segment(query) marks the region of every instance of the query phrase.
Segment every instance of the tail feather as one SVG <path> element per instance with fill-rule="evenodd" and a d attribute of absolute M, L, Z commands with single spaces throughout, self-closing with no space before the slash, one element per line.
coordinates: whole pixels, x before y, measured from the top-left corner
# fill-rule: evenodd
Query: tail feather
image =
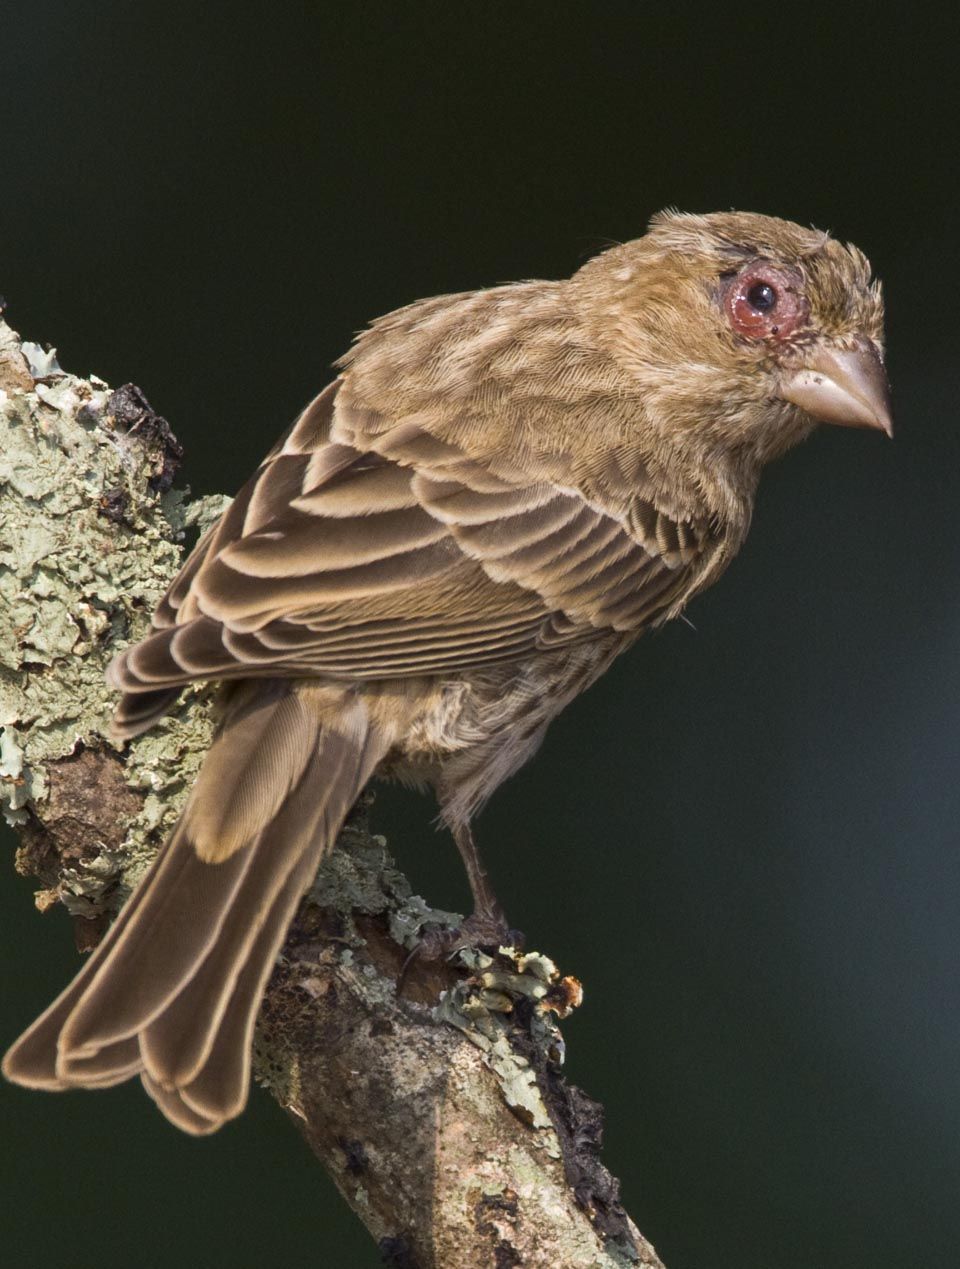
<path fill-rule="evenodd" d="M 33 1087 L 104 1087 L 140 1073 L 147 1090 L 167 1117 L 189 1133 L 208 1133 L 242 1110 L 248 1092 L 251 1036 L 262 993 L 298 902 L 352 804 L 392 741 L 381 725 L 372 725 L 362 701 L 343 691 L 283 683 L 259 683 L 235 691 L 224 722 L 179 823 L 158 858 L 87 965 L 68 988 L 7 1053 L 2 1069 L 8 1078 Z"/>
<path fill-rule="evenodd" d="M 95 1056 L 100 1050 L 136 1035 L 169 1004 L 214 944 L 251 860 L 251 851 L 238 852 L 222 865 L 206 865 L 198 858 L 189 839 L 178 829 L 166 848 L 164 859 L 134 916 L 111 942 L 109 954 L 63 1025 L 58 1040 L 60 1056 L 57 1066 L 58 1075 L 70 1082 L 72 1062 Z"/>
<path fill-rule="evenodd" d="M 141 1073 L 141 1081 L 144 1088 L 160 1110 L 175 1126 L 192 1135 L 206 1135 L 218 1129 L 224 1121 L 213 1121 L 206 1117 L 198 1114 L 188 1107 L 177 1091 L 168 1091 L 162 1088 L 145 1073 Z"/>
<path fill-rule="evenodd" d="M 166 846 L 158 856 L 104 938 L 69 985 L 18 1039 L 4 1057 L 2 1066 L 3 1074 L 9 1079 L 28 1087 L 58 1091 L 71 1086 L 58 1075 L 59 1038 L 64 1025 L 83 998 L 87 989 L 111 953 L 112 947 L 135 916 L 142 901 L 151 888 L 153 881 L 163 862 Z"/>
<path fill-rule="evenodd" d="M 125 740 L 136 736 L 147 730 L 167 712 L 182 690 L 182 685 L 178 684 L 174 687 L 151 691 L 136 692 L 130 691 L 124 694 L 115 712 L 110 729 L 111 736 L 116 740 Z"/>
<path fill-rule="evenodd" d="M 249 849 L 252 857 L 230 906 L 230 917 L 202 961 L 156 1020 L 141 1030 L 140 1044 L 147 1072 L 165 1087 L 189 1084 L 205 1063 L 248 960 L 261 945 L 261 930 L 281 941 L 299 893 L 295 894 L 283 912 L 282 929 L 277 918 L 277 897 L 287 893 L 290 876 L 305 871 L 308 884 L 328 840 L 322 812 L 344 780 L 352 788 L 356 773 L 356 755 L 329 731 L 318 738 L 313 755 L 292 794 Z M 197 1018 L 206 1019 L 207 1029 L 198 1028 Z M 317 788 L 324 787 L 326 798 L 317 797 Z"/>
<path fill-rule="evenodd" d="M 237 980 L 233 996 L 216 1032 L 213 1044 L 200 1070 L 187 1082 L 174 1089 L 164 1090 L 171 1096 L 177 1094 L 186 1108 L 210 1124 L 206 1131 L 212 1131 L 241 1112 L 246 1102 L 249 1084 L 253 1032 L 261 998 L 288 925 L 303 891 L 308 885 L 315 869 L 312 860 L 305 858 L 296 868 L 279 896 Z"/>
<path fill-rule="evenodd" d="M 143 1067 L 137 1037 L 132 1037 L 99 1050 L 92 1058 L 70 1063 L 70 1081 L 61 1081 L 61 1087 L 81 1086 L 85 1088 L 111 1087 L 137 1075 Z"/>

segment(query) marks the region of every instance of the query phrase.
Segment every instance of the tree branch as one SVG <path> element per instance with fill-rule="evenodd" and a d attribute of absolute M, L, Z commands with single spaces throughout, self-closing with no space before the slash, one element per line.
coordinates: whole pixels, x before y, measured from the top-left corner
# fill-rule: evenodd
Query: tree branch
<path fill-rule="evenodd" d="M 456 924 L 454 915 L 433 911 L 412 890 L 366 822 L 365 796 L 303 902 L 267 992 L 255 1046 L 255 1073 L 288 1112 L 378 1244 L 386 1264 L 414 1269 L 663 1266 L 619 1204 L 617 1183 L 599 1161 L 601 1108 L 560 1077 L 563 1043 L 554 1021 L 577 1004 L 579 984 L 559 976 L 548 958 L 503 950 L 496 958 L 466 949 L 451 963 L 407 958 L 425 928 Z M 118 752 L 103 738 L 112 703 L 102 675 L 113 653 L 145 630 L 150 612 L 180 565 L 184 532 L 219 515 L 225 498 L 192 500 L 171 485 L 182 452 L 169 428 L 132 384 L 112 392 L 102 381 L 64 375 L 52 355 L 20 339 L 0 318 L 0 807 L 21 836 L 16 868 L 39 879 L 38 908 L 62 904 L 74 916 L 79 948 L 91 949 L 170 829 L 210 740 L 209 690 L 191 688 L 166 720 Z"/>

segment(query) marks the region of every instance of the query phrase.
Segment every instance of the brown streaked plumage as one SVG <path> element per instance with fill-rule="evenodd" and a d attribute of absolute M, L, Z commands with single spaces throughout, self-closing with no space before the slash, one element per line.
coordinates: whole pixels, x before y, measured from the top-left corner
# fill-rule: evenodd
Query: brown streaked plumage
<path fill-rule="evenodd" d="M 191 1133 L 211 1132 L 243 1108 L 248 1087 L 250 1037 L 262 991 L 298 900 L 357 795 L 375 772 L 431 785 L 468 865 L 480 929 L 503 921 L 470 839 L 469 819 L 485 799 L 533 753 L 550 721 L 648 627 L 668 620 L 720 575 L 745 539 L 761 467 L 807 435 L 818 419 L 891 431 L 882 358 L 882 302 L 863 255 L 823 234 L 780 220 L 739 213 L 699 216 L 664 213 L 645 237 L 604 252 L 566 281 L 525 283 L 422 301 L 375 321 L 340 364 L 340 375 L 305 411 L 193 553 L 155 614 L 151 635 L 116 658 L 110 679 L 123 693 L 114 723 L 119 738 L 151 726 L 190 680 L 223 679 L 221 727 L 183 815 L 154 866 L 73 984 L 8 1052 L 3 1067 L 9 1079 L 44 1088 L 108 1085 L 138 1074 L 167 1117 Z"/>

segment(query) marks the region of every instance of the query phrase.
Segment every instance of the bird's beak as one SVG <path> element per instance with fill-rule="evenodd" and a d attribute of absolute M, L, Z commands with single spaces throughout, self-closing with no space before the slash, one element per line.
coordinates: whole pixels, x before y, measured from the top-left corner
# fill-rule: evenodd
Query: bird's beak
<path fill-rule="evenodd" d="M 820 421 L 846 426 L 876 428 L 893 437 L 888 380 L 883 364 L 874 345 L 868 342 L 851 349 L 842 349 L 824 343 L 816 347 L 800 369 L 790 372 L 783 381 L 779 395 Z"/>

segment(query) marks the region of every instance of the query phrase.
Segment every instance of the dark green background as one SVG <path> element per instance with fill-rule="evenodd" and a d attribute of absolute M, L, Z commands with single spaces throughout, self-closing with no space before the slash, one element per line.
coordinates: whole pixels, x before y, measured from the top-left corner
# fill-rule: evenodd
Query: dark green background
<path fill-rule="evenodd" d="M 672 1269 L 857 1269 L 891 1264 L 955 1269 L 960 1231 L 958 725 L 960 714 L 958 471 L 957 25 L 922 4 L 900 19 L 860 6 L 466 3 L 225 5 L 177 0 L 74 4 L 37 0 L 4 8 L 0 59 L 0 286 L 24 335 L 58 344 L 65 367 L 139 384 L 188 446 L 185 477 L 197 491 L 235 490 L 367 319 L 418 296 L 570 271 L 608 241 L 636 236 L 659 207 L 759 209 L 828 227 L 866 249 L 886 285 L 898 438 L 827 430 L 768 474 L 744 555 L 682 623 L 646 640 L 555 726 L 540 756 L 490 805 L 479 832 L 512 919 L 586 983 L 586 1004 L 566 1025 L 570 1076 L 607 1105 L 606 1161 L 622 1179 L 626 1204 Z M 374 1266 L 377 1254 L 280 1112 L 258 1091 L 246 1116 L 207 1142 L 176 1135 L 136 1088 L 55 1097 L 3 1088 L 0 1258 L 15 1269 L 239 1269 L 279 1265 Z M 4 1046 L 75 970 L 68 921 L 34 914 L 28 885 L 3 866 Z M 418 886 L 437 904 L 466 902 L 453 847 L 429 829 L 430 804 L 389 793 L 379 817 Z"/>

